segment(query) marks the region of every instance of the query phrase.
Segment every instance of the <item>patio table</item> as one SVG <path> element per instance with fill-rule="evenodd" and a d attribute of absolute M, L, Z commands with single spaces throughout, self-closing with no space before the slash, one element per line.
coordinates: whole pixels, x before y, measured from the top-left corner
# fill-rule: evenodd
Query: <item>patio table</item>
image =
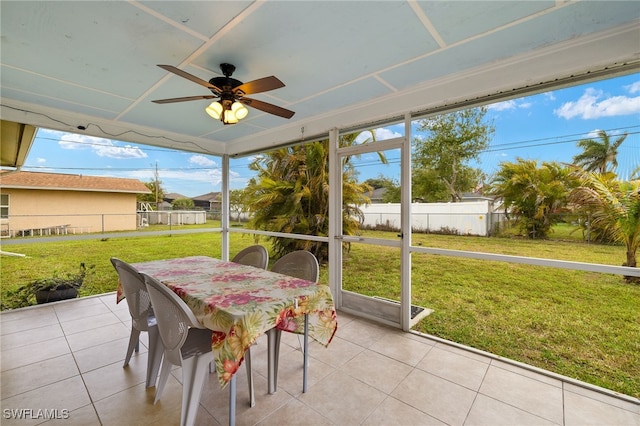
<path fill-rule="evenodd" d="M 216 371 L 220 383 L 223 388 L 230 382 L 241 365 L 246 350 L 263 334 L 275 327 L 281 330 L 301 334 L 305 334 L 305 324 L 308 320 L 308 335 L 326 347 L 331 341 L 337 329 L 337 318 L 331 293 L 328 286 L 253 267 L 203 256 L 187 257 L 138 263 L 132 264 L 138 271 L 151 276 L 169 287 L 186 302 L 202 325 L 212 331 L 212 347 Z M 276 389 L 270 385 L 276 381 L 269 377 L 270 393 Z M 125 296 L 118 290 L 118 302 Z M 273 365 L 274 360 L 269 359 L 269 365 Z"/>

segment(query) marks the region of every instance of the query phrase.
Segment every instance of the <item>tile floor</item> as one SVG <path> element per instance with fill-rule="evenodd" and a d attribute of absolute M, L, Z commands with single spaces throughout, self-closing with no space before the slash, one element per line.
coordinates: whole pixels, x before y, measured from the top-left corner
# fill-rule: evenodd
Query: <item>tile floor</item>
<path fill-rule="evenodd" d="M 245 369 L 237 374 L 237 425 L 500 425 L 640 425 L 640 401 L 629 397 L 618 397 L 590 389 L 570 380 L 517 366 L 513 363 L 423 336 L 392 329 L 339 312 L 339 329 L 328 349 L 316 344 L 310 347 L 309 391 L 302 395 L 302 359 L 298 336 L 284 333 L 277 393 L 268 396 L 266 378 L 266 341 L 263 337 L 252 349 L 257 402 L 255 407 L 249 409 Z M 161 401 L 153 405 L 154 388 L 145 389 L 146 350 L 144 345 L 126 369 L 122 367 L 131 324 L 125 303 L 116 305 L 114 293 L 9 312 L 1 314 L 1 425 L 55 423 L 70 425 L 173 425 L 179 423 L 181 402 L 180 370 L 174 370 Z M 196 423 L 203 425 L 228 424 L 228 392 L 220 390 L 214 374 L 205 383 Z M 20 414 L 28 419 L 15 419 Z"/>

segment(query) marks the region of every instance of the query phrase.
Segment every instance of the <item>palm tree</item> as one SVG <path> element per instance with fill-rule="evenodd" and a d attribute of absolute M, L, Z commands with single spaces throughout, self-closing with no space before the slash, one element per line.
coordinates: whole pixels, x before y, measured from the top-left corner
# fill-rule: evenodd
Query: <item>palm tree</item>
<path fill-rule="evenodd" d="M 565 207 L 570 188 L 574 186 L 569 169 L 555 162 L 544 162 L 539 166 L 536 160 L 526 160 L 518 158 L 516 163 L 504 162 L 500 164 L 500 168 L 491 184 L 490 194 L 502 198 L 506 210 L 515 215 L 520 230 L 530 238 L 542 239 L 547 237 L 552 227 L 559 219 L 557 213 Z"/>
<path fill-rule="evenodd" d="M 581 180 L 581 185 L 572 191 L 570 198 L 580 209 L 589 213 L 592 227 L 615 241 L 623 243 L 626 247 L 626 260 L 622 266 L 637 267 L 636 253 L 640 245 L 640 181 L 633 182 L 616 180 L 613 173 L 602 174 L 577 170 L 577 174 Z"/>
<path fill-rule="evenodd" d="M 582 167 L 588 171 L 603 173 L 614 170 L 617 166 L 617 156 L 619 147 L 627 137 L 627 133 L 625 133 L 612 142 L 609 135 L 603 130 L 599 130 L 598 133 L 599 140 L 591 139 L 582 139 L 577 144 L 584 151 L 573 158 L 574 164 Z M 610 164 L 611 170 L 608 169 Z"/>
<path fill-rule="evenodd" d="M 248 227 L 276 232 L 321 236 L 328 236 L 329 194 L 328 140 L 278 149 L 258 157 L 251 163 L 250 168 L 258 173 L 249 183 L 246 190 L 249 200 L 250 209 L 253 215 Z M 358 230 L 363 216 L 359 206 L 370 203 L 370 199 L 365 194 L 371 190 L 368 184 L 358 184 L 355 170 L 351 165 L 348 157 L 344 160 L 343 183 L 342 191 L 343 199 L 343 232 L 348 235 L 353 234 Z M 302 249 L 311 251 L 321 263 L 328 255 L 327 243 L 272 237 L 274 256 L 279 257 L 292 251 Z M 340 146 L 354 145 L 358 133 L 341 137 Z M 365 142 L 376 140 L 372 138 Z M 382 153 L 381 158 L 386 161 Z"/>

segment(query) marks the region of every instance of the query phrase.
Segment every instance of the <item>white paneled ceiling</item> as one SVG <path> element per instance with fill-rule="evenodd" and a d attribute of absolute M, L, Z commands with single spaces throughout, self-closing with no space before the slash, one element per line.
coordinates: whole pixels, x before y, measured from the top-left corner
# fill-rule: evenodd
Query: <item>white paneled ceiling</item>
<path fill-rule="evenodd" d="M 354 128 L 391 118 L 522 90 L 542 90 L 552 84 L 568 84 L 572 78 L 593 78 L 606 73 L 627 73 L 640 70 L 640 3 L 633 1 L 150 1 L 113 2 L 87 1 L 1 1 L 1 111 L 3 119 L 46 128 L 213 154 L 238 154 L 326 134 L 332 128 Z M 297 112 L 290 120 L 251 109 L 248 117 L 236 125 L 225 126 L 204 113 L 208 100 L 163 104 L 151 103 L 155 99 L 211 94 L 203 87 L 155 66 L 159 64 L 173 65 L 204 80 L 221 75 L 219 65 L 224 61 L 237 66 L 233 77 L 244 82 L 273 75 L 283 81 L 287 87 L 251 96 Z"/>

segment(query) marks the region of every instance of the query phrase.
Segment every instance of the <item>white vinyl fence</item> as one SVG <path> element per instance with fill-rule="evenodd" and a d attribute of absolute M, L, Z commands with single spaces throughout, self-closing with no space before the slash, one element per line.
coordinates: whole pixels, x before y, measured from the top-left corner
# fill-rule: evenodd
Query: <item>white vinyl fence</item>
<path fill-rule="evenodd" d="M 494 228 L 494 218 L 501 216 L 494 213 L 493 204 L 489 199 L 480 201 L 449 203 L 412 203 L 411 207 L 412 217 L 412 229 L 417 232 L 429 232 L 468 235 L 489 236 Z M 400 203 L 388 203 L 386 204 L 373 204 L 361 207 L 364 217 L 363 227 L 378 228 L 400 230 Z"/>

